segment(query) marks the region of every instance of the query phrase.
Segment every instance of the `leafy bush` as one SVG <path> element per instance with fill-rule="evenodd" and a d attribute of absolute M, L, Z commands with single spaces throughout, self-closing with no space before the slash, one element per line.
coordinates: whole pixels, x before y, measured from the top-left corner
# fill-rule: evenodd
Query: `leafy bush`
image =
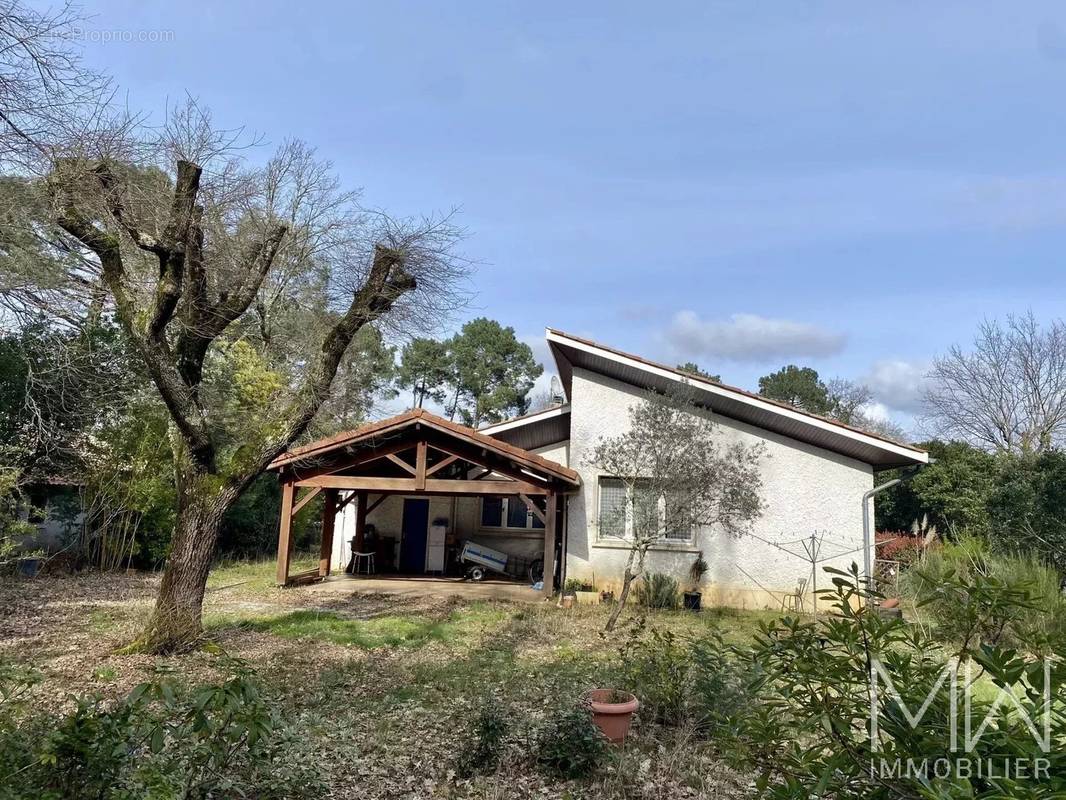
<path fill-rule="evenodd" d="M 684 642 L 671 631 L 652 631 L 650 637 L 628 642 L 621 650 L 622 671 L 625 688 L 637 696 L 641 703 L 640 716 L 667 725 L 680 725 L 689 718 L 688 699 L 691 687 L 691 652 Z"/>
<path fill-rule="evenodd" d="M 475 722 L 473 734 L 475 745 L 462 751 L 457 761 L 456 772 L 460 777 L 468 777 L 478 774 L 485 774 L 493 772 L 499 764 L 505 738 L 510 726 L 503 710 L 495 702 L 487 701 L 482 707 Z"/>
<path fill-rule="evenodd" d="M 638 603 L 648 608 L 657 609 L 676 609 L 680 603 L 680 595 L 677 580 L 668 575 L 660 573 L 648 573 L 638 584 L 636 588 L 636 596 Z"/>
<path fill-rule="evenodd" d="M 548 720 L 538 733 L 536 749 L 536 762 L 551 774 L 567 779 L 586 777 L 596 771 L 608 755 L 609 742 L 592 721 L 589 710 L 582 706 L 569 706 L 560 710 Z"/>
<path fill-rule="evenodd" d="M 641 702 L 641 717 L 668 726 L 692 725 L 706 734 L 731 725 L 730 719 L 751 702 L 746 687 L 748 673 L 740 671 L 735 657 L 716 631 L 702 637 L 682 638 L 670 632 L 653 631 L 650 637 L 636 640 L 623 646 L 621 652 L 623 683 Z"/>
<path fill-rule="evenodd" d="M 1008 643 L 1038 652 L 1048 651 L 1052 643 L 1066 636 L 1066 599 L 1062 595 L 1060 574 L 1031 555 L 1016 555 L 993 552 L 984 540 L 968 536 L 926 552 L 920 562 L 901 576 L 902 593 L 930 612 L 937 626 L 938 635 L 953 642 L 965 642 L 976 637 L 991 644 Z M 974 617 L 974 599 L 969 587 L 1000 587 L 1003 591 L 1016 593 L 1018 601 L 1009 611 L 985 623 L 992 628 L 973 629 L 980 621 Z"/>
<path fill-rule="evenodd" d="M 757 676 L 753 686 L 760 702 L 738 717 L 738 732 L 725 743 L 747 767 L 760 770 L 757 785 L 763 795 L 781 800 L 828 796 L 840 800 L 887 800 L 891 798 L 1059 798 L 1066 789 L 1066 672 L 1060 658 L 1051 663 L 1048 688 L 1052 701 L 1050 751 L 1044 752 L 1011 701 L 998 704 L 1000 689 L 1009 692 L 1031 720 L 1043 720 L 1044 662 L 981 640 L 982 635 L 1012 621 L 1019 606 L 1027 608 L 1023 593 L 981 576 L 944 575 L 946 590 L 969 599 L 967 626 L 977 632 L 960 647 L 948 652 L 919 628 L 862 610 L 859 571 L 854 565 L 848 575 L 832 569 L 834 588 L 830 593 L 836 613 L 816 621 L 788 617 L 761 625 L 757 640 L 745 657 Z M 982 682 L 967 694 L 972 720 L 994 719 L 966 752 L 952 736 L 953 720 L 962 739 L 964 709 L 944 671 L 957 667 L 965 688 L 966 665 L 973 664 Z M 870 677 L 876 662 L 892 682 L 891 692 L 882 678 L 878 692 L 871 694 Z M 1027 766 L 1004 777 L 1006 755 Z M 868 726 L 873 709 L 878 723 L 875 735 Z M 908 714 L 924 712 L 918 724 L 911 724 Z"/>
<path fill-rule="evenodd" d="M 35 713 L 21 702 L 0 702 L 0 798 L 102 798 L 112 800 L 143 797 L 188 798 L 253 795 L 258 798 L 296 798 L 316 796 L 324 789 L 306 747 L 305 739 L 285 723 L 259 689 L 249 670 L 240 662 L 227 658 L 224 664 L 231 675 L 223 682 L 186 690 L 165 677 L 138 686 L 121 702 L 109 704 L 95 694 L 77 698 L 74 710 L 63 715 Z M 0 698 L 23 697 L 30 678 L 9 668 L 0 670 Z"/>
<path fill-rule="evenodd" d="M 925 549 L 925 538 L 902 531 L 877 531 L 876 536 L 876 552 L 878 560 L 896 561 L 905 566 L 913 563 L 920 558 Z"/>

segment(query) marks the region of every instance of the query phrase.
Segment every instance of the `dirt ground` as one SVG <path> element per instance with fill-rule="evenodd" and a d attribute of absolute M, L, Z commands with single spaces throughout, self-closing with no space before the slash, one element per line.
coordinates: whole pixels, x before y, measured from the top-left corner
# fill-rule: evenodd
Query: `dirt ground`
<path fill-rule="evenodd" d="M 205 621 L 210 639 L 228 653 L 248 661 L 294 722 L 307 730 L 321 756 L 319 760 L 336 798 L 474 797 L 479 798 L 698 798 L 747 797 L 751 781 L 720 762 L 711 743 L 693 739 L 688 733 L 645 724 L 638 718 L 631 738 L 596 779 L 561 783 L 538 772 L 529 760 L 530 734 L 548 713 L 609 679 L 617 658 L 618 643 L 600 634 L 607 608 L 585 607 L 565 611 L 538 601 L 527 587 L 488 584 L 476 587 L 435 582 L 340 581 L 292 589 L 276 589 L 269 578 L 272 565 L 239 565 L 213 572 L 205 602 Z M 217 679 L 217 656 L 201 651 L 174 658 L 119 654 L 118 649 L 132 640 L 148 616 L 159 576 L 90 574 L 0 580 L 0 657 L 33 664 L 46 678 L 35 690 L 42 708 L 70 704 L 69 693 L 93 692 L 116 699 L 163 668 L 192 683 Z M 475 711 L 488 701 L 499 705 L 513 725 L 505 757 L 495 775 L 460 781 L 453 772 L 457 756 L 469 745 Z M 712 625 L 750 629 L 749 619 L 676 613 L 654 621 L 679 630 Z M 519 593 L 516 600 L 490 596 L 500 589 Z"/>

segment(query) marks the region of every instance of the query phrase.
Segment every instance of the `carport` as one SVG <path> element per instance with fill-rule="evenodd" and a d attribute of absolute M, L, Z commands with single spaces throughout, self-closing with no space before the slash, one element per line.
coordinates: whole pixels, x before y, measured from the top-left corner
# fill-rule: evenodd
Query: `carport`
<path fill-rule="evenodd" d="M 277 582 L 280 586 L 329 576 L 336 515 L 346 504 L 355 503 L 355 549 L 361 549 L 368 513 L 390 495 L 476 497 L 510 496 L 520 499 L 543 524 L 544 595 L 553 594 L 556 571 L 556 552 L 560 547 L 565 518 L 562 498 L 580 488 L 578 473 L 568 467 L 420 409 L 302 446 L 280 456 L 269 467 L 278 472 L 282 490 L 277 562 Z M 290 575 L 292 516 L 321 493 L 323 503 L 319 568 Z"/>

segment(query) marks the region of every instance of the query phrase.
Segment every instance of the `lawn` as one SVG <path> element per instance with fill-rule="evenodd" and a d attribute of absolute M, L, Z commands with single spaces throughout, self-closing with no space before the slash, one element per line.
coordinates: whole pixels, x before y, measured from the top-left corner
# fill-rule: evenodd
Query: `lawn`
<path fill-rule="evenodd" d="M 611 684 L 618 672 L 620 638 L 601 635 L 608 608 L 581 606 L 568 611 L 541 604 L 465 601 L 461 597 L 368 595 L 303 588 L 280 590 L 272 585 L 273 563 L 227 565 L 211 574 L 204 615 L 211 639 L 223 650 L 250 663 L 269 693 L 312 742 L 333 797 L 568 797 L 652 798 L 747 797 L 748 779 L 721 763 L 711 743 L 637 719 L 631 739 L 593 780 L 561 782 L 544 775 L 529 762 L 530 736 L 547 713 L 578 700 L 586 689 Z M 0 655 L 35 665 L 46 678 L 36 689 L 42 706 L 68 704 L 67 693 L 92 691 L 117 698 L 162 668 L 191 683 L 217 678 L 218 656 L 206 651 L 170 658 L 119 654 L 149 613 L 158 577 L 137 575 L 86 575 L 6 581 L 0 588 Z M 473 721 L 485 703 L 499 707 L 513 724 L 503 761 L 497 774 L 463 781 L 454 775 L 455 762 L 470 744 Z M 697 634 L 714 629 L 735 642 L 749 639 L 757 621 L 772 615 L 724 611 L 655 613 L 648 618 L 648 627 Z"/>

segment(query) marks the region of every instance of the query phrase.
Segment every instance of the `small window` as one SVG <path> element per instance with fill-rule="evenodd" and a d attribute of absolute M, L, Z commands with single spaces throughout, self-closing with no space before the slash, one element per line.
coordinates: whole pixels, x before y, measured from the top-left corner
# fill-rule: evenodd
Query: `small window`
<path fill-rule="evenodd" d="M 601 478 L 599 482 L 599 533 L 601 537 L 609 537 L 624 538 L 626 534 L 626 489 L 624 484 L 620 479 L 612 478 Z"/>
<path fill-rule="evenodd" d="M 482 510 L 481 523 L 482 527 L 501 527 L 503 516 L 503 499 L 496 497 L 485 497 L 482 501 Z"/>
<path fill-rule="evenodd" d="M 507 500 L 507 527 L 514 528 L 524 529 L 528 527 L 528 520 L 529 514 L 528 509 L 523 501 L 519 498 L 509 497 Z"/>
<path fill-rule="evenodd" d="M 692 540 L 691 510 L 686 508 L 682 500 L 679 496 L 667 493 L 665 500 L 665 539 L 675 541 L 688 541 Z"/>

